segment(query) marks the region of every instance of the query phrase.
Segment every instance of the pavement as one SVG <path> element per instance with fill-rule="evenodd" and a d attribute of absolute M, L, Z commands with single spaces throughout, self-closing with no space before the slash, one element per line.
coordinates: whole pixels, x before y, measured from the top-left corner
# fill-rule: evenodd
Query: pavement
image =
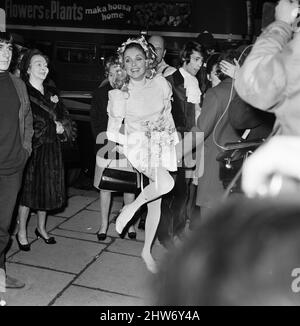
<path fill-rule="evenodd" d="M 153 294 L 151 290 L 153 276 L 146 268 L 140 256 L 144 239 L 144 231 L 137 229 L 137 240 L 127 238 L 121 239 L 116 232 L 114 222 L 110 223 L 106 240 L 100 243 L 96 236 L 100 223 L 99 208 L 99 196 L 97 191 L 88 191 L 70 188 L 68 204 L 65 210 L 48 217 L 47 228 L 50 235 L 55 236 L 58 244 L 52 245 L 46 245 L 42 239 L 37 239 L 34 233 L 36 226 L 36 215 L 32 214 L 28 223 L 28 239 L 31 244 L 31 252 L 20 251 L 13 235 L 12 245 L 7 253 L 7 273 L 25 282 L 26 286 L 22 289 L 7 289 L 3 296 L 8 306 L 144 306 L 153 305 Z M 153 256 L 159 262 L 165 258 L 166 250 L 156 240 L 153 246 Z M 113 196 L 110 220 L 117 215 L 122 205 L 122 196 Z"/>

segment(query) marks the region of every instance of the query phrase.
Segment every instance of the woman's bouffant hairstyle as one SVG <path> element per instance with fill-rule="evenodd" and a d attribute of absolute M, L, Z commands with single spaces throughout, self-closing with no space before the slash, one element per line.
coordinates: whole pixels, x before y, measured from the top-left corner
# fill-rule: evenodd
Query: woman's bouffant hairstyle
<path fill-rule="evenodd" d="M 122 43 L 121 47 L 118 48 L 117 53 L 119 59 L 119 63 L 122 69 L 124 68 L 124 55 L 125 51 L 131 48 L 136 48 L 140 50 L 144 54 L 147 61 L 148 61 L 148 65 L 146 73 L 146 78 L 153 78 L 155 75 L 155 71 L 154 67 L 156 66 L 157 62 L 157 55 L 154 47 L 147 42 L 143 35 L 135 38 L 129 38 L 126 42 Z M 117 80 L 116 87 L 122 90 L 127 91 L 127 87 L 129 80 L 129 76 L 126 74 L 124 74 L 124 79 L 121 75 L 117 77 L 116 82 Z M 120 79 L 123 78 L 123 80 Z"/>
<path fill-rule="evenodd" d="M 193 51 L 199 52 L 203 58 L 204 61 L 205 57 L 205 49 L 202 45 L 197 42 L 193 41 L 190 41 L 186 43 L 180 53 L 180 65 L 182 66 L 184 62 L 188 64 L 190 61 Z"/>
<path fill-rule="evenodd" d="M 24 54 L 22 59 L 20 63 L 20 76 L 23 81 L 27 82 L 29 78 L 28 69 L 30 65 L 32 57 L 36 55 L 39 55 L 45 58 L 46 62 L 49 63 L 49 58 L 39 50 L 37 49 L 30 49 Z"/>
<path fill-rule="evenodd" d="M 149 64 L 149 68 L 151 69 L 155 63 L 157 59 L 157 55 L 153 46 L 148 43 L 144 37 L 145 36 L 141 36 L 133 38 L 129 38 L 126 42 L 122 43 L 121 47 L 118 48 L 117 53 L 118 53 L 121 66 L 124 67 L 124 63 L 123 59 L 125 51 L 131 48 L 137 48 L 141 50 L 144 53 L 145 57 Z"/>

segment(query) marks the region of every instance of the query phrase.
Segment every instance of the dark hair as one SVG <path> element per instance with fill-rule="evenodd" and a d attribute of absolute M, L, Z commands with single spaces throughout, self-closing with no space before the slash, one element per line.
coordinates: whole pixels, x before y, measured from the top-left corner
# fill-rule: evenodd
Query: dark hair
<path fill-rule="evenodd" d="M 29 78 L 28 71 L 28 69 L 30 65 L 32 57 L 36 55 L 39 55 L 45 58 L 46 62 L 49 63 L 49 58 L 39 50 L 37 49 L 28 49 L 30 50 L 26 51 L 20 63 L 20 75 L 21 79 L 27 82 Z"/>
<path fill-rule="evenodd" d="M 0 32 L 0 42 L 6 43 L 8 44 L 12 44 L 14 43 L 13 36 L 8 32 Z"/>
<path fill-rule="evenodd" d="M 219 61 L 220 53 L 215 53 L 213 54 L 208 56 L 205 63 L 206 69 L 206 74 L 210 74 L 214 66 L 219 63 Z"/>
<path fill-rule="evenodd" d="M 204 61 L 205 57 L 205 52 L 204 47 L 200 44 L 194 41 L 190 41 L 186 43 L 180 53 L 180 63 L 182 66 L 184 62 L 189 63 L 192 55 L 193 51 L 199 52 L 200 54 L 203 58 Z"/>
<path fill-rule="evenodd" d="M 157 59 L 157 55 L 156 50 L 153 44 L 149 43 L 148 42 L 149 49 L 150 47 L 155 54 L 156 55 L 154 60 L 153 61 L 150 65 L 150 68 L 155 68 L 157 65 L 158 64 Z"/>
<path fill-rule="evenodd" d="M 197 42 L 203 45 L 206 50 L 216 49 L 216 41 L 211 33 L 206 31 L 199 34 L 196 39 Z"/>
<path fill-rule="evenodd" d="M 105 59 L 104 67 L 105 71 L 105 77 L 108 77 L 110 68 L 115 65 L 120 65 L 119 58 L 120 57 L 116 54 L 110 56 Z"/>
<path fill-rule="evenodd" d="M 15 73 L 17 69 L 20 70 L 21 68 L 21 61 L 23 57 L 23 56 L 28 50 L 28 49 L 24 47 L 20 47 L 14 46 L 13 54 L 12 59 L 12 61 L 10 67 L 10 71 L 13 73 Z"/>
<path fill-rule="evenodd" d="M 240 52 L 236 50 L 232 49 L 230 49 L 219 54 L 219 57 L 217 63 L 216 74 L 218 78 L 222 81 L 229 77 L 228 76 L 222 72 L 220 67 L 219 64 L 222 60 L 224 60 L 234 65 L 235 65 L 234 59 L 238 60 L 240 55 Z"/>
<path fill-rule="evenodd" d="M 266 305 L 287 304 L 286 299 L 289 303 L 300 304 L 300 296 L 291 290 L 292 281 L 296 279 L 291 277 L 291 272 L 300 266 L 300 257 L 299 253 L 300 243 L 300 206 L 297 198 L 283 199 L 263 199 L 265 200 L 241 198 L 235 201 L 229 201 L 210 214 L 206 223 L 199 226 L 183 246 L 167 256 L 160 272 L 155 280 L 155 295 L 158 305 L 190 305 L 194 306 L 211 305 Z"/>

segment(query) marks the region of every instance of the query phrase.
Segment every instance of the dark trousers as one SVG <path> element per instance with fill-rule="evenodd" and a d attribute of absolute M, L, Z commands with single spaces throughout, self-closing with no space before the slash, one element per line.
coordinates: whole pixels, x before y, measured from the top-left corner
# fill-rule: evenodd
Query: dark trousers
<path fill-rule="evenodd" d="M 5 250 L 8 244 L 10 236 L 9 233 L 9 228 L 11 223 L 13 211 L 16 203 L 16 199 L 21 185 L 22 179 L 22 174 L 23 170 L 11 175 L 0 175 L 0 268 L 5 269 Z"/>
<path fill-rule="evenodd" d="M 161 216 L 160 222 L 158 227 L 157 234 L 158 239 L 164 246 L 170 241 L 172 241 L 174 235 L 179 235 L 183 229 L 184 229 L 187 217 L 187 207 L 189 199 L 189 190 L 191 179 L 185 178 L 185 169 L 179 168 L 176 174 L 173 175 L 175 182 L 174 187 L 171 192 L 167 194 L 162 197 Z"/>

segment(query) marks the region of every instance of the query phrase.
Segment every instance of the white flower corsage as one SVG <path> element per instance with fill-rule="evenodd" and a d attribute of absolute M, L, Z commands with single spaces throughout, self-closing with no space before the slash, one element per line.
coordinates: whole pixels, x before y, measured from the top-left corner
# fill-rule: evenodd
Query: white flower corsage
<path fill-rule="evenodd" d="M 50 101 L 54 103 L 58 103 L 59 101 L 59 99 L 57 95 L 52 96 L 50 97 Z"/>

